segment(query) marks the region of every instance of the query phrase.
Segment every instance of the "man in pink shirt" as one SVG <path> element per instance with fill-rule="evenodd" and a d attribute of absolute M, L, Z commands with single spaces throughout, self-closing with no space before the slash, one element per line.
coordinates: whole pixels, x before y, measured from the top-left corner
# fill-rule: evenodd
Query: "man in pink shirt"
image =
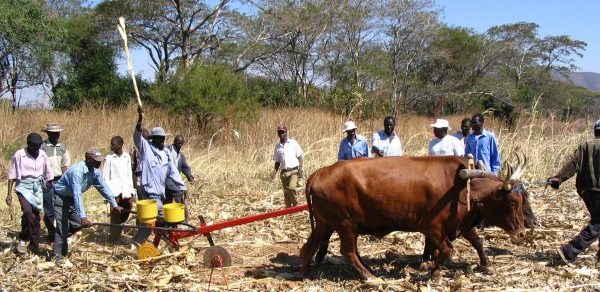
<path fill-rule="evenodd" d="M 19 150 L 13 155 L 10 169 L 8 175 L 8 191 L 6 199 L 7 206 L 12 206 L 12 196 L 13 184 L 17 183 L 15 189 L 23 213 L 21 221 L 21 231 L 19 235 L 19 241 L 16 248 L 18 253 L 22 254 L 26 252 L 26 241 L 29 241 L 29 249 L 35 253 L 39 253 L 40 229 L 40 212 L 43 207 L 43 189 L 46 188 L 46 182 L 51 181 L 53 177 L 52 170 L 49 158 L 43 150 L 40 150 L 42 142 L 42 137 L 36 133 L 32 133 L 27 136 L 27 147 Z"/>

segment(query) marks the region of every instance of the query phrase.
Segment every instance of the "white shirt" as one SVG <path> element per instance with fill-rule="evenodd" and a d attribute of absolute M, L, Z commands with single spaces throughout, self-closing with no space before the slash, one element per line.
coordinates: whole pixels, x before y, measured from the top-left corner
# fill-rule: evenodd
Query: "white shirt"
<path fill-rule="evenodd" d="M 286 142 L 283 144 L 280 142 L 276 144 L 274 149 L 273 160 L 280 163 L 280 169 L 287 169 L 297 167 L 299 166 L 299 162 L 298 158 L 302 156 L 303 152 L 300 146 L 296 140 L 288 138 Z"/>
<path fill-rule="evenodd" d="M 447 135 L 442 138 L 443 139 L 435 138 L 431 141 L 429 147 L 429 155 L 436 156 L 445 156 L 449 155 L 464 156 L 464 144 L 460 140 L 455 137 L 451 135 Z"/>
<path fill-rule="evenodd" d="M 378 132 L 373 133 L 372 146 L 376 147 L 383 152 L 384 156 L 403 156 L 402 146 L 399 137 L 393 132 L 389 137 L 383 130 Z"/>
<path fill-rule="evenodd" d="M 131 198 L 136 192 L 133 186 L 131 157 L 126 151 L 120 156 L 114 153 L 107 155 L 105 159 L 102 171 L 102 175 L 111 191 L 115 196 L 122 195 L 123 198 Z"/>
<path fill-rule="evenodd" d="M 464 144 L 465 144 L 465 138 L 467 137 L 463 136 L 462 131 L 457 131 L 453 136 L 455 137 Z"/>

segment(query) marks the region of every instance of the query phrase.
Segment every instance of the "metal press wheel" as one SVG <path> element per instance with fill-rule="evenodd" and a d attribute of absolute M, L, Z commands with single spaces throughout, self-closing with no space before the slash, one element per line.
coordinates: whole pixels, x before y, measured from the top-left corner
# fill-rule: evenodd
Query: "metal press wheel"
<path fill-rule="evenodd" d="M 151 243 L 150 242 L 146 242 L 138 246 L 137 251 L 137 257 L 139 260 L 148 259 L 146 258 L 156 257 L 160 255 L 160 251 Z"/>
<path fill-rule="evenodd" d="M 204 265 L 208 268 L 227 267 L 231 266 L 231 257 L 228 251 L 224 248 L 220 246 L 211 246 L 206 249 L 203 255 L 203 261 Z"/>

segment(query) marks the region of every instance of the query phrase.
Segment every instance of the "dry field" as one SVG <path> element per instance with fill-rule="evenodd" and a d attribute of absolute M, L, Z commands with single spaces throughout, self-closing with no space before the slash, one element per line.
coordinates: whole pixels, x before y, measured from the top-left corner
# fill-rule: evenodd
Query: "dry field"
<path fill-rule="evenodd" d="M 479 274 L 475 268 L 478 261 L 475 250 L 464 240 L 458 238 L 454 243 L 456 252 L 451 263 L 443 268 L 441 279 L 434 280 L 418 269 L 423 244 L 422 235 L 413 233 L 393 233 L 381 239 L 365 236 L 359 238 L 359 248 L 367 263 L 384 282 L 374 285 L 360 282 L 352 269 L 339 254 L 339 241 L 334 234 L 325 263 L 313 275 L 313 280 L 300 280 L 298 252 L 310 230 L 306 212 L 218 231 L 213 234 L 216 243 L 227 248 L 233 257 L 233 266 L 213 273 L 212 290 L 266 290 L 329 291 L 352 290 L 438 290 L 443 291 L 466 290 L 600 290 L 599 274 L 594 257 L 597 248 L 596 244 L 578 259 L 575 268 L 555 265 L 554 248 L 574 236 L 589 218 L 570 180 L 559 191 L 549 190 L 544 194 L 542 189 L 533 185 L 527 187 L 532 196 L 532 206 L 541 224 L 535 231 L 532 242 L 522 246 L 512 245 L 505 234 L 496 228 L 487 228 L 479 233 L 485 238 L 485 249 L 496 269 L 493 275 Z M 198 224 L 197 215 L 201 214 L 211 222 L 215 222 L 278 209 L 284 205 L 279 182 L 267 179 L 273 165 L 271 157 L 276 138 L 275 127 L 280 122 L 287 124 L 292 137 L 298 140 L 305 150 L 305 167 L 307 175 L 321 167 L 335 162 L 342 124 L 346 118 L 315 110 L 285 109 L 261 112 L 254 123 L 233 123 L 231 127 L 240 133 L 239 138 L 228 138 L 226 132 L 218 129 L 200 131 L 186 126 L 189 122 L 181 118 L 174 118 L 159 110 L 148 108 L 146 126 L 162 125 L 172 134 L 182 133 L 191 142 L 183 148 L 200 183 L 192 187 L 191 203 L 192 223 Z M 9 208 L 2 203 L 0 209 L 0 273 L 0 290 L 74 290 L 81 291 L 148 290 L 207 290 L 210 270 L 202 266 L 202 252 L 209 245 L 204 237 L 184 239 L 185 246 L 181 251 L 171 253 L 162 245 L 164 258 L 138 262 L 131 246 L 131 233 L 125 235 L 123 244 L 116 245 L 106 242 L 107 230 L 97 227 L 79 233 L 72 237 L 70 256 L 73 267 L 55 267 L 42 255 L 15 256 L 13 250 L 20 223 L 20 210 L 16 207 Z M 66 128 L 62 138 L 78 162 L 87 147 L 96 146 L 107 152 L 110 136 L 123 135 L 127 148 L 132 146 L 131 134 L 136 118 L 135 108 L 118 110 L 88 109 L 72 112 L 22 111 L 15 115 L 7 109 L 0 109 L 0 193 L 4 199 L 6 171 L 12 151 L 23 145 L 25 136 L 47 122 L 58 122 Z M 527 116 L 518 121 L 513 133 L 502 129 L 499 122 L 491 119 L 486 122 L 486 128 L 491 128 L 499 138 L 503 159 L 507 158 L 518 147 L 530 158 L 529 170 L 523 179 L 527 181 L 542 180 L 557 171 L 563 159 L 581 141 L 591 138 L 591 120 L 580 120 L 563 123 L 550 116 L 538 117 Z M 401 116 L 396 129 L 408 155 L 425 155 L 432 134 L 428 117 Z M 107 208 L 98 194 L 91 191 L 84 196 L 91 221 L 108 222 Z M 359 132 L 368 137 L 381 127 L 382 117 L 359 121 Z M 462 116 L 447 117 L 456 129 Z M 45 242 L 41 247 L 48 252 L 51 246 Z"/>

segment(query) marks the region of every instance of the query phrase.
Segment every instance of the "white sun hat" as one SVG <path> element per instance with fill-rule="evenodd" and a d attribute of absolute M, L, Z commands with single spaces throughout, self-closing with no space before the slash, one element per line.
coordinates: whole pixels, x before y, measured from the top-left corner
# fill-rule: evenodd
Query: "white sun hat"
<path fill-rule="evenodd" d="M 443 119 L 436 119 L 435 123 L 430 125 L 431 127 L 438 128 L 448 128 L 450 130 L 449 122 L 447 120 Z"/>
<path fill-rule="evenodd" d="M 350 130 L 357 129 L 357 128 L 356 124 L 352 121 L 348 121 L 344 123 L 344 127 L 342 131 L 342 132 L 346 132 Z"/>

